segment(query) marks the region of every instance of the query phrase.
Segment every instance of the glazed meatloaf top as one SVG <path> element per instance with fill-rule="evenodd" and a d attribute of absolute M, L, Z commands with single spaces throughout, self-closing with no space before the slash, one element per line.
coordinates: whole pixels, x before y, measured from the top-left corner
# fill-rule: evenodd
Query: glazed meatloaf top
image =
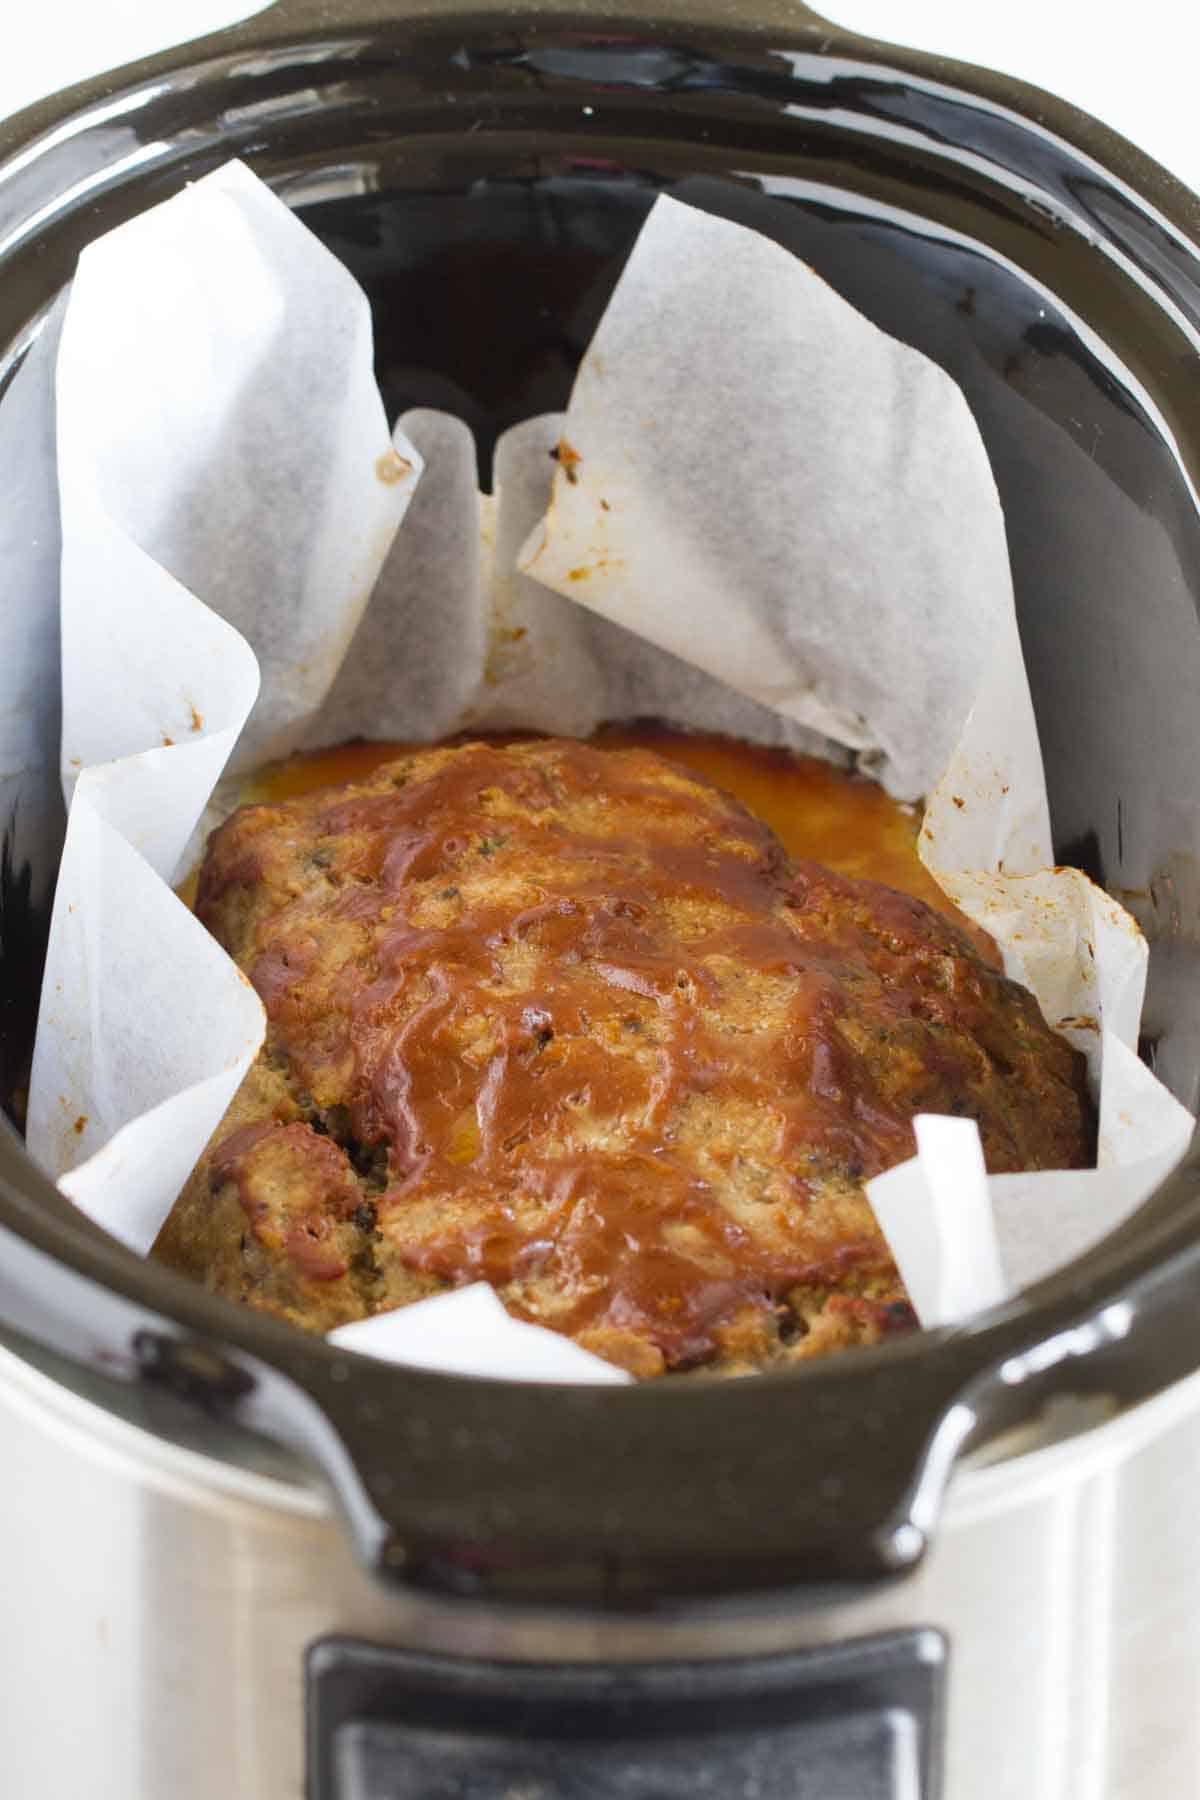
<path fill-rule="evenodd" d="M 641 1376 L 705 1366 L 735 1371 L 822 1352 L 912 1324 L 907 1298 L 863 1192 L 864 1181 L 913 1153 L 912 1115 L 925 1110 L 975 1117 L 991 1171 L 1082 1166 L 1090 1160 L 1092 1125 L 1079 1056 L 1046 1026 L 1031 995 L 989 966 L 963 934 L 916 899 L 788 858 L 773 834 L 724 793 L 654 753 L 541 740 L 504 748 L 482 742 L 409 754 L 349 786 L 240 810 L 211 838 L 196 910 L 262 995 L 269 1022 L 266 1045 L 162 1231 L 156 1253 L 221 1292 L 319 1331 L 485 1277 L 516 1316 L 556 1329 Z"/>

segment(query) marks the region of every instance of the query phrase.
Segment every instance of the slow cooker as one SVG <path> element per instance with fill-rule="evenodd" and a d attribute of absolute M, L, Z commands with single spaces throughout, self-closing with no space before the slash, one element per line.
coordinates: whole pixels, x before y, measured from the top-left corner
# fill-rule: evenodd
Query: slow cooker
<path fill-rule="evenodd" d="M 4 1545 L 0 1738 L 5 1793 L 32 1800 L 640 1800 L 1154 1800 L 1195 1791 L 1200 1758 L 1200 1568 L 1192 1527 L 1200 1463 L 1200 1162 L 1194 1154 L 1127 1226 L 1051 1279 L 971 1323 L 755 1380 L 580 1388 L 463 1379 L 369 1362 L 226 1303 L 127 1253 L 86 1222 L 36 1170 L 8 1116 L 0 1129 L 0 1540 Z M 64 812 L 57 777 L 57 509 L 42 450 L 53 444 L 54 335 L 76 255 L 91 238 L 236 154 L 263 176 L 350 267 L 371 296 L 387 407 L 446 405 L 472 424 L 483 454 L 513 420 L 564 404 L 575 365 L 653 196 L 662 189 L 768 232 L 881 325 L 942 363 L 971 401 L 1000 486 L 1060 858 L 1088 869 L 1134 912 L 1152 945 L 1143 1055 L 1189 1107 L 1200 1091 L 1200 362 L 1200 204 L 1130 146 L 1065 104 L 1008 80 L 850 35 L 783 0 L 604 0 L 574 11 L 480 0 L 285 0 L 251 21 L 57 96 L 0 127 L 0 650 L 22 701 L 0 714 L 0 1094 L 18 1118 Z"/>

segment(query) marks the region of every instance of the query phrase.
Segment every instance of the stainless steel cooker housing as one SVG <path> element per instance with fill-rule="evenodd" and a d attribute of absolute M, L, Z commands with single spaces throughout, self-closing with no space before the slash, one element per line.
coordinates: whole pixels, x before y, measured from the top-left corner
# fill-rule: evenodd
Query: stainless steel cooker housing
<path fill-rule="evenodd" d="M 581 1743 L 665 1718 L 716 1767 L 734 1741 L 781 1744 L 828 1796 L 840 1762 L 813 1724 L 904 1715 L 917 1737 L 881 1750 L 932 1794 L 943 1762 L 950 1800 L 1186 1792 L 1200 1757 L 1191 1693 L 1197 1649 L 1188 1506 L 1200 1456 L 1200 1176 L 1194 1156 L 1127 1228 L 1058 1276 L 974 1324 L 755 1382 L 551 1390 L 384 1368 L 222 1303 L 103 1239 L 36 1173 L 8 1125 L 0 1136 L 0 1395 L 9 1473 L 0 1502 L 9 1554 L 0 1738 L 22 1795 L 283 1797 L 301 1791 L 304 1650 L 336 1631 L 420 1653 L 362 1688 L 353 1650 L 329 1644 L 310 1657 L 310 1794 L 377 1794 L 400 1766 L 380 1693 L 411 1728 L 436 1715 L 459 1748 L 507 1702 L 578 1719 Z M 289 4 L 254 21 L 61 96 L 0 129 L 0 628 L 24 701 L 0 715 L 0 1088 L 19 1088 L 62 821 L 56 771 L 56 503 L 28 446 L 52 442 L 55 305 L 84 242 L 234 153 L 258 167 L 354 269 L 374 300 L 381 379 L 390 404 L 455 395 L 483 445 L 514 416 L 556 403 L 645 209 L 661 186 L 756 225 L 797 251 L 871 316 L 940 360 L 963 386 L 984 432 L 1003 500 L 1061 857 L 1089 867 L 1138 914 L 1152 945 L 1145 1053 L 1189 1105 L 1197 1098 L 1197 849 L 1200 845 L 1199 408 L 1200 208 L 1167 175 L 1079 113 L 1017 84 L 844 34 L 800 9 L 606 5 L 568 16 L 549 8 Z M 482 270 L 498 322 L 489 373 L 463 361 L 460 322 L 476 314 Z M 392 300 L 402 287 L 420 327 L 420 345 L 398 341 Z M 751 1792 L 749 1767 L 728 1763 L 721 1800 Z M 559 1663 L 579 1664 L 591 1694 L 553 1686 Z M 560 1733 L 561 1768 L 585 1766 Z M 862 1663 L 810 1658 L 832 1644 Z"/>

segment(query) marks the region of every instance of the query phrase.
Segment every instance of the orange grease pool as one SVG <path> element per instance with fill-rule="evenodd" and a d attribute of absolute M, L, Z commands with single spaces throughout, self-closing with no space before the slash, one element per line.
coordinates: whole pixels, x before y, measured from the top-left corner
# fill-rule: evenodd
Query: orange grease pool
<path fill-rule="evenodd" d="M 916 848 L 921 810 L 898 803 L 868 778 L 786 750 L 766 748 L 715 735 L 683 733 L 655 727 L 609 728 L 599 730 L 593 741 L 609 748 L 649 748 L 699 773 L 738 799 L 753 815 L 772 828 L 791 855 L 814 859 L 850 876 L 878 881 L 921 899 L 968 930 L 982 949 L 984 936 L 963 919 L 920 862 Z M 358 741 L 334 749 L 297 755 L 264 771 L 247 784 L 242 797 L 248 802 L 276 801 L 363 778 L 381 764 L 421 746 L 395 741 Z M 511 742 L 526 734 L 494 734 L 494 741 Z M 193 896 L 194 880 L 181 890 L 189 902 Z"/>

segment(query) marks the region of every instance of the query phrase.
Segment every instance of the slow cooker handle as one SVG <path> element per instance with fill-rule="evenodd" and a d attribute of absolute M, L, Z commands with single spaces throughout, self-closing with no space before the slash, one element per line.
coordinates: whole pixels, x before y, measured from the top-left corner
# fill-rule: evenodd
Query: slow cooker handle
<path fill-rule="evenodd" d="M 139 1332 L 136 1350 L 143 1372 L 195 1403 L 227 1407 L 232 1417 L 319 1460 L 340 1499 L 361 1559 L 387 1581 L 471 1597 L 610 1607 L 804 1586 L 814 1595 L 912 1572 L 930 1545 L 950 1471 L 964 1447 L 1031 1424 L 1070 1397 L 1100 1403 L 1105 1412 L 1135 1403 L 1200 1367 L 1199 1244 L 1125 1293 L 1100 1292 L 1083 1308 L 1063 1299 L 1033 1337 L 1023 1303 L 980 1330 L 923 1336 L 873 1352 L 848 1352 L 809 1370 L 746 1381 L 670 1381 L 627 1388 L 573 1388 L 456 1378 L 333 1353 L 323 1344 L 257 1319 L 231 1326 L 240 1341 L 271 1326 L 271 1364 L 169 1332 Z"/>
<path fill-rule="evenodd" d="M 454 1377 L 347 1354 L 251 1309 L 229 1305 L 162 1267 L 140 1261 L 77 1219 L 64 1230 L 65 1203 L 0 1128 L 0 1324 L 97 1375 L 155 1383 L 187 1406 L 288 1444 L 321 1468 L 339 1498 L 361 1560 L 394 1583 L 478 1597 L 604 1606 L 685 1601 L 804 1585 L 810 1592 L 909 1572 L 930 1543 L 947 1478 L 962 1447 L 1029 1421 L 1064 1395 L 1096 1399 L 1108 1410 L 1132 1405 L 1200 1367 L 1200 1155 L 1195 1151 L 1153 1201 L 1163 1230 L 1136 1229 L 1136 1254 L 1116 1234 L 1081 1263 L 968 1331 L 927 1334 L 752 1381 L 674 1380 L 629 1387 L 561 1387 Z"/>
<path fill-rule="evenodd" d="M 1024 1298 L 967 1331 L 930 1334 L 825 1360 L 820 1367 L 746 1381 L 686 1381 L 578 1388 L 461 1379 L 338 1354 L 294 1332 L 234 1409 L 244 1422 L 318 1456 L 336 1489 L 363 1559 L 380 1575 L 399 1583 L 486 1598 L 622 1607 L 803 1585 L 812 1593 L 911 1573 L 931 1544 L 949 1475 L 963 1449 L 1021 1427 L 1024 1449 L 1037 1445 L 1039 1418 L 1060 1419 L 1068 1399 L 1084 1423 L 1134 1405 L 1200 1368 L 1200 1233 L 1180 1216 L 1184 1241 L 1150 1254 L 1134 1282 L 1119 1285 L 1097 1252 L 1092 1273 L 1059 1279 L 1034 1331 Z M 195 1395 L 194 1357 L 174 1338 L 162 1344 L 156 1377 Z M 1181 1216 L 1194 1212 L 1200 1180 L 1196 1153 L 1173 1181 Z"/>
<path fill-rule="evenodd" d="M 686 1381 L 552 1390 L 528 1384 L 470 1381 L 335 1354 L 293 1334 L 286 1339 L 293 1372 L 337 1434 L 338 1456 L 317 1449 L 351 1519 L 360 1551 L 377 1570 L 407 1583 L 487 1596 L 626 1604 L 805 1584 L 811 1591 L 905 1574 L 915 1568 L 932 1538 L 947 1481 L 960 1451 L 1018 1427 L 1036 1444 L 1038 1417 L 1063 1418 L 1063 1400 L 1078 1399 L 1081 1420 L 1128 1408 L 1200 1368 L 1200 1150 L 1195 1142 L 1183 1165 L 1155 1197 L 1158 1233 L 1138 1223 L 1114 1235 L 1081 1262 L 968 1329 L 930 1334 L 832 1358 L 806 1370 L 747 1381 Z M 278 1388 L 248 1408 L 273 1435 L 288 1435 L 287 1395 Z M 1123 1240 L 1130 1231 L 1138 1238 L 1135 1257 Z"/>
<path fill-rule="evenodd" d="M 77 1218 L 0 1124 L 0 1329 L 109 1382 L 145 1383 L 178 1402 L 177 1428 L 201 1414 L 288 1445 L 321 1470 L 335 1492 L 361 1561 L 388 1582 L 473 1596 L 605 1606 L 895 1575 L 919 1560 L 965 1418 L 955 1407 L 964 1372 L 913 1341 L 880 1355 L 846 1354 L 795 1378 L 574 1387 L 461 1378 L 348 1354 L 263 1314 L 219 1300 L 182 1276 L 137 1258 Z"/>

